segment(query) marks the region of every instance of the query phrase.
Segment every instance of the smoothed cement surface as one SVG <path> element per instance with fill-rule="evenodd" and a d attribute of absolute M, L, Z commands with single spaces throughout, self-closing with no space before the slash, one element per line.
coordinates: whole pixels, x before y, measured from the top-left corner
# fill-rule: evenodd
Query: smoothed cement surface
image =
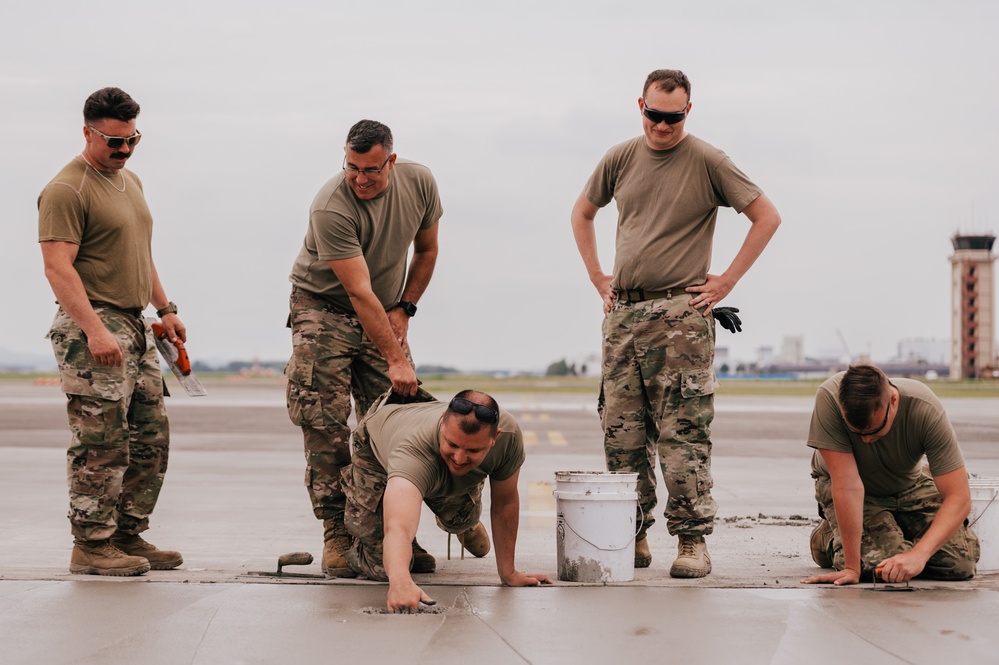
<path fill-rule="evenodd" d="M 68 436 L 59 388 L 0 383 L 0 663 L 294 663 L 317 661 L 380 663 L 615 663 L 624 659 L 684 663 L 999 663 L 995 619 L 999 614 L 999 572 L 958 583 L 915 581 L 913 592 L 875 592 L 869 584 L 838 588 L 803 586 L 799 580 L 818 571 L 808 552 L 808 537 L 816 521 L 805 444 L 811 399 L 718 397 L 713 468 L 719 520 L 709 541 L 713 573 L 700 580 L 674 580 L 667 574 L 677 547 L 661 517 L 649 532 L 653 566 L 635 571 L 635 580 L 605 585 L 558 582 L 549 588 L 510 589 L 499 585 L 493 556 L 461 559 L 457 542 L 438 530 L 425 510 L 418 538 L 438 561 L 437 573 L 414 577 L 439 604 L 418 615 L 384 615 L 386 586 L 366 581 L 255 577 L 249 571 L 275 571 L 278 554 L 293 551 L 321 552 L 321 525 L 312 515 L 302 481 L 304 463 L 299 432 L 286 421 L 281 385 L 209 386 L 210 396 L 197 401 L 181 396 L 169 401 L 173 434 L 171 466 L 147 539 L 185 554 L 183 567 L 127 579 L 71 575 L 67 570 L 71 543 L 66 520 L 65 447 Z M 521 474 L 521 523 L 517 554 L 518 569 L 556 576 L 554 471 L 603 469 L 599 431 L 590 396 L 498 395 L 499 401 L 518 417 L 528 439 L 528 460 Z M 965 449 L 969 470 L 982 476 L 999 477 L 998 400 L 961 400 L 948 405 Z M 320 574 L 318 562 L 285 571 Z"/>

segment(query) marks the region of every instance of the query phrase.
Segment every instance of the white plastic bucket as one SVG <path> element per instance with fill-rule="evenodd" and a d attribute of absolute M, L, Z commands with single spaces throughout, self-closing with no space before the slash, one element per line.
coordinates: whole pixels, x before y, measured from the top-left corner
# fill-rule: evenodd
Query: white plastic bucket
<path fill-rule="evenodd" d="M 981 557 L 977 566 L 977 572 L 982 573 L 995 572 L 999 571 L 999 478 L 969 478 L 972 506 L 969 518 L 970 527 L 979 538 L 981 549 Z"/>
<path fill-rule="evenodd" d="M 557 507 L 556 537 L 559 580 L 574 582 L 625 582 L 634 580 L 634 560 L 635 522 L 638 502 L 637 473 L 563 472 L 557 472 L 555 495 Z"/>

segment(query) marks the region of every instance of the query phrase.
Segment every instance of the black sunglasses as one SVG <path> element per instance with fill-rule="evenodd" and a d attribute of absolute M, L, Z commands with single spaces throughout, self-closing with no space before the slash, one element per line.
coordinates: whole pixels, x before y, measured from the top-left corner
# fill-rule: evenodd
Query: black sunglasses
<path fill-rule="evenodd" d="M 663 122 L 669 125 L 677 124 L 685 119 L 686 115 L 686 107 L 683 111 L 677 112 L 663 112 L 654 110 L 649 108 L 646 103 L 643 107 L 643 114 L 651 121 L 655 124 Z"/>
<path fill-rule="evenodd" d="M 101 136 L 106 142 L 107 147 L 110 149 L 118 149 L 127 143 L 129 147 L 134 147 L 141 140 L 141 133 L 137 131 L 134 135 L 126 137 L 109 136 L 101 132 L 94 127 L 87 125 L 91 130 Z"/>
<path fill-rule="evenodd" d="M 451 400 L 448 408 L 453 411 L 461 415 L 466 415 L 470 413 L 474 410 L 476 418 L 480 421 L 487 424 L 493 424 L 498 422 L 498 412 L 490 407 L 478 404 L 466 399 L 456 397 Z"/>

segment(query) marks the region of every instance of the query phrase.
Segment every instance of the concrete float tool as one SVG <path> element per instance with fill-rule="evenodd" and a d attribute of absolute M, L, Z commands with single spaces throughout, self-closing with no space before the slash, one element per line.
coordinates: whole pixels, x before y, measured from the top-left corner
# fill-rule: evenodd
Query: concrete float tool
<path fill-rule="evenodd" d="M 326 579 L 326 576 L 321 574 L 297 573 L 290 573 L 282 571 L 284 566 L 293 565 L 310 565 L 313 561 L 313 556 L 308 552 L 294 552 L 283 554 L 279 556 L 276 571 L 248 571 L 248 575 L 280 578 L 291 577 L 297 578 Z"/>

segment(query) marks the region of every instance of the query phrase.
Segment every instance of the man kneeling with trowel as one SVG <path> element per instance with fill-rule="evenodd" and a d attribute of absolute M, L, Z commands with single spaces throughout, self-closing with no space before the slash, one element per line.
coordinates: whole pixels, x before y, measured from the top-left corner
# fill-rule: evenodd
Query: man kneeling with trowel
<path fill-rule="evenodd" d="M 836 572 L 810 577 L 804 583 L 852 584 L 874 576 L 891 583 L 907 582 L 916 576 L 944 580 L 961 580 L 974 576 L 980 551 L 978 539 L 966 523 L 971 505 L 969 484 L 958 440 L 939 400 L 922 382 L 906 379 L 889 380 L 878 367 L 860 364 L 825 381 L 818 390 L 807 443 L 814 449 L 812 469 L 822 521 L 810 537 L 814 562 L 825 568 L 834 567 Z M 925 454 L 928 470 L 921 463 Z"/>
<path fill-rule="evenodd" d="M 522 433 L 513 417 L 501 409 L 488 394 L 464 390 L 446 405 L 421 389 L 414 398 L 401 398 L 390 392 L 376 403 L 354 430 L 352 463 L 341 471 L 342 488 L 346 496 L 345 526 L 355 541 L 345 555 L 350 570 L 338 574 L 389 582 L 387 609 L 393 612 L 414 612 L 421 603 L 434 603 L 410 577 L 413 547 L 424 501 L 432 509 L 441 528 L 457 535 L 462 545 L 477 557 L 484 556 L 490 548 L 489 537 L 481 521 L 481 493 L 486 478 L 490 479 L 492 532 L 495 538 L 497 569 L 502 582 L 511 586 L 532 586 L 552 581 L 544 574 L 529 575 L 515 570 L 514 555 L 519 523 L 518 473 L 525 459 Z M 416 403 L 399 404 L 403 400 Z"/>

